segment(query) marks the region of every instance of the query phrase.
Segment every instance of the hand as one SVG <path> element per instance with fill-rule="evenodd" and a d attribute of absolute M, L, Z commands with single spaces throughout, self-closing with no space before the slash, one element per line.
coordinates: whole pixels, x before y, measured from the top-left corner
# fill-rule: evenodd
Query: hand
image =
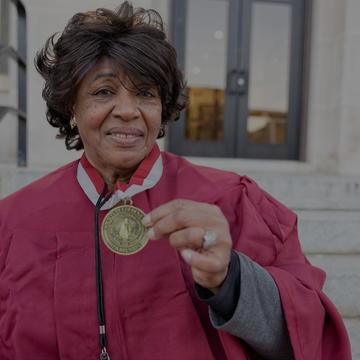
<path fill-rule="evenodd" d="M 167 236 L 171 245 L 175 248 L 179 250 L 185 261 L 190 265 L 194 281 L 200 285 L 210 290 L 214 293 L 218 292 L 219 287 L 227 275 L 232 245 L 231 237 L 227 220 L 221 211 L 217 206 L 204 203 L 177 199 L 162 205 L 152 211 L 144 217 L 143 224 L 149 228 L 148 233 L 149 237 L 154 240 Z M 203 248 L 204 236 L 206 231 L 210 231 L 216 234 L 216 242 L 207 248 Z"/>

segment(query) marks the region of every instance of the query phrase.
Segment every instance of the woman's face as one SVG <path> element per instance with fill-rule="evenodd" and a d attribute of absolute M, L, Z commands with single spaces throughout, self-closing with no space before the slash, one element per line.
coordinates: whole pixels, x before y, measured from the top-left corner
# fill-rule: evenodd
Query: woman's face
<path fill-rule="evenodd" d="M 157 88 L 139 83 L 133 84 L 119 66 L 109 59 L 103 59 L 89 71 L 80 84 L 73 109 L 87 158 L 97 170 L 101 172 L 104 178 L 112 182 L 115 177 L 123 177 L 132 174 L 141 161 L 149 154 L 158 136 L 161 124 L 162 106 L 159 92 Z"/>

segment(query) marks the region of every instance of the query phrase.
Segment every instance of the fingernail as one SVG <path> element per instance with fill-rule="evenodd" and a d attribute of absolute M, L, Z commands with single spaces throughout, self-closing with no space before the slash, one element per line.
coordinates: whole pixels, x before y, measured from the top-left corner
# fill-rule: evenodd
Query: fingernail
<path fill-rule="evenodd" d="M 149 239 L 154 240 L 155 236 L 155 234 L 153 228 L 149 228 L 147 232 L 147 235 Z"/>
<path fill-rule="evenodd" d="M 193 252 L 193 251 L 188 249 L 184 249 L 180 251 L 181 255 L 186 263 L 190 264 Z"/>
<path fill-rule="evenodd" d="M 151 218 L 149 214 L 148 214 L 144 216 L 142 220 L 143 225 L 148 226 L 151 224 Z"/>

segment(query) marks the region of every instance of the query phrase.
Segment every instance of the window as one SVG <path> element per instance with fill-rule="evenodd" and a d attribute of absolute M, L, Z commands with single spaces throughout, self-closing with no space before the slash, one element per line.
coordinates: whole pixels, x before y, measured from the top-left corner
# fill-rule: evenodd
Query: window
<path fill-rule="evenodd" d="M 305 0 L 173 0 L 173 42 L 178 51 L 179 61 L 184 70 L 188 87 L 189 106 L 179 122 L 170 126 L 169 139 L 170 150 L 183 155 L 226 157 L 288 159 L 299 159 L 299 134 L 301 115 L 303 67 Z"/>
<path fill-rule="evenodd" d="M 9 44 L 9 10 L 10 0 L 4 0 L 0 0 L 0 8 L 1 10 L 0 17 L 0 86 L 2 79 L 7 78 L 8 66 L 8 59 L 10 58 L 17 63 L 17 94 L 18 96 L 17 107 L 14 107 L 9 104 L 0 105 L 0 121 L 8 111 L 16 114 L 18 119 L 17 143 L 18 149 L 18 166 L 26 166 L 27 160 L 27 102 L 26 91 L 27 87 L 26 82 L 26 56 L 27 52 L 26 31 L 26 13 L 25 8 L 20 0 L 11 0 L 11 2 L 15 7 L 17 14 L 16 24 L 17 26 L 17 41 L 15 47 Z M 2 75 L 1 71 L 5 72 Z"/>
<path fill-rule="evenodd" d="M 8 70 L 8 60 L 7 56 L 2 55 L 1 50 L 4 46 L 7 46 L 9 39 L 9 0 L 0 0 L 0 75 L 3 74 L 7 74 Z"/>

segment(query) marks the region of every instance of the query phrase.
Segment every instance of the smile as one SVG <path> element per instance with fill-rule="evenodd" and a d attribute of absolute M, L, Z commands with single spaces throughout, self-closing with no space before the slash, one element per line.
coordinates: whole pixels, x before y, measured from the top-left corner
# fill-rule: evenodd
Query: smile
<path fill-rule="evenodd" d="M 112 128 L 106 132 L 107 137 L 112 141 L 115 145 L 123 147 L 130 147 L 136 145 L 136 144 L 139 140 L 143 139 L 144 135 L 143 131 L 140 130 L 135 128 Z"/>
<path fill-rule="evenodd" d="M 117 137 L 123 139 L 128 139 L 135 138 L 139 137 L 139 136 L 132 134 L 116 133 L 112 134 L 109 134 L 109 135 Z"/>

